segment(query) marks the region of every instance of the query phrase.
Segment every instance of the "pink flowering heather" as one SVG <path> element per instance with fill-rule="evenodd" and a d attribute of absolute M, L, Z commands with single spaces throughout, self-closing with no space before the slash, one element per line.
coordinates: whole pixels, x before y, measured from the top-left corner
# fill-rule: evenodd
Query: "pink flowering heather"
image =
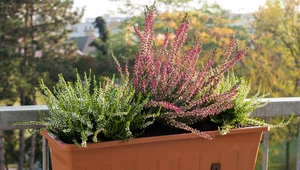
<path fill-rule="evenodd" d="M 218 114 L 222 111 L 232 107 L 231 99 L 236 95 L 238 87 L 237 85 L 225 93 L 216 95 L 214 91 L 220 82 L 223 74 L 235 65 L 245 54 L 245 50 L 239 50 L 236 46 L 235 40 L 232 36 L 230 43 L 230 47 L 225 56 L 222 64 L 213 68 L 214 61 L 217 51 L 213 51 L 208 61 L 204 64 L 203 68 L 198 68 L 197 63 L 201 49 L 201 44 L 198 39 L 183 55 L 181 49 L 187 37 L 189 27 L 189 23 L 186 17 L 184 18 L 176 32 L 176 36 L 170 48 L 169 45 L 169 32 L 165 34 L 164 42 L 160 50 L 154 46 L 154 13 L 155 9 L 153 5 L 145 12 L 146 18 L 145 25 L 143 33 L 136 25 L 134 28 L 140 40 L 140 49 L 137 53 L 134 68 L 133 83 L 137 93 L 151 94 L 151 99 L 146 106 L 152 108 L 159 107 L 163 108 L 161 116 L 170 124 L 175 127 L 189 131 L 199 135 L 205 138 L 212 139 L 209 135 L 192 128 L 189 125 L 210 115 Z"/>

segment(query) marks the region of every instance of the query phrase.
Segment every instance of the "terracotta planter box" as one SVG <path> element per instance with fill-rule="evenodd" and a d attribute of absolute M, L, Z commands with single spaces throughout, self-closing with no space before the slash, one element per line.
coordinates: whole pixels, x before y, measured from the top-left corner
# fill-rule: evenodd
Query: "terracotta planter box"
<path fill-rule="evenodd" d="M 232 129 L 228 135 L 222 136 L 216 131 L 206 132 L 211 135 L 216 135 L 214 140 L 206 140 L 194 134 L 185 134 L 162 136 L 142 138 L 133 139 L 128 142 L 115 141 L 98 143 L 89 143 L 87 148 L 80 148 L 72 144 L 65 144 L 52 138 L 47 132 L 42 132 L 43 136 L 48 139 L 48 143 L 50 150 L 53 170 L 212 170 L 254 170 L 259 145 L 263 131 L 269 131 L 268 127 L 248 127 L 250 128 Z"/>

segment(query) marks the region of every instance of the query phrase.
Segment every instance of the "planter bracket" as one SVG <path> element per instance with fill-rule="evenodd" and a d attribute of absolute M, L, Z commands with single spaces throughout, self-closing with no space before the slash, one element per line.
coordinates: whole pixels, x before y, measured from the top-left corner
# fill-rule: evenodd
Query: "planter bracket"
<path fill-rule="evenodd" d="M 221 170 L 221 164 L 219 163 L 213 163 L 211 166 L 211 170 Z"/>

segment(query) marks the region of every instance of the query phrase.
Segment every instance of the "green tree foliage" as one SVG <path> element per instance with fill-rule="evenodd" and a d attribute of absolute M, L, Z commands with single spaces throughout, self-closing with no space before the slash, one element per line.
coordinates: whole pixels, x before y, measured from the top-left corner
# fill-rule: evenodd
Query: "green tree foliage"
<path fill-rule="evenodd" d="M 94 24 L 94 27 L 98 29 L 99 36 L 95 41 L 90 44 L 90 46 L 92 46 L 96 47 L 96 49 L 104 55 L 108 54 L 108 43 L 107 43 L 109 36 L 107 27 L 106 22 L 103 18 L 103 17 L 100 16 L 96 18 L 93 24 Z"/>
<path fill-rule="evenodd" d="M 18 95 L 16 87 L 17 80 L 18 74 L 18 70 L 17 70 L 19 63 L 19 58 L 15 55 L 10 55 L 6 49 L 0 49 L 0 66 L 1 70 L 0 75 L 0 106 L 3 102 L 4 105 L 13 105 L 17 100 L 19 95 Z"/>
<path fill-rule="evenodd" d="M 38 79 L 51 75 L 51 71 L 61 67 L 65 60 L 72 58 L 76 55 L 75 43 L 68 41 L 68 34 L 71 31 L 66 29 L 67 24 L 74 24 L 80 21 L 82 14 L 82 10 L 77 9 L 75 12 L 72 7 L 73 0 L 49 0 L 45 1 L 27 0 L 2 0 L 0 3 L 0 18 L 1 22 L 0 31 L 0 59 L 1 57 L 0 95 L 2 100 L 6 100 L 6 104 L 12 104 L 18 99 L 21 105 L 29 105 L 36 104 L 36 99 L 35 88 L 38 84 Z M 19 137 L 19 148 L 18 158 L 19 164 L 18 169 L 23 169 L 24 165 L 25 143 L 24 134 L 24 130 L 20 130 Z M 50 69 L 45 69 L 48 64 L 52 64 Z M 30 147 L 35 147 L 35 144 Z M 33 160 L 34 155 L 31 155 Z M 60 71 L 69 71 L 63 70 Z"/>
<path fill-rule="evenodd" d="M 103 17 L 99 16 L 95 19 L 94 23 L 94 27 L 98 29 L 99 37 L 93 42 L 89 45 L 96 47 L 97 51 L 96 52 L 96 58 L 92 57 L 86 56 L 85 57 L 80 59 L 84 62 L 89 63 L 93 60 L 94 64 L 90 65 L 94 68 L 96 75 L 102 76 L 105 77 L 111 77 L 115 72 L 116 74 L 116 68 L 110 53 L 110 46 L 109 39 L 110 41 L 110 36 L 106 22 Z M 82 71 L 88 71 L 87 68 L 80 70 L 80 68 L 77 70 Z"/>
<path fill-rule="evenodd" d="M 17 66 L 20 65 L 20 58 L 18 54 L 11 53 L 15 48 L 16 38 L 9 38 L 12 36 L 7 34 L 8 31 L 16 30 L 17 25 L 21 24 L 21 20 L 17 17 L 17 4 L 14 8 L 14 4 L 7 0 L 5 0 L 0 2 L 0 23 L 1 21 L 0 30 L 0 66 L 1 70 L 0 75 L 0 100 L 6 105 L 12 105 L 16 101 L 18 96 L 16 86 L 16 82 L 19 72 Z"/>
<path fill-rule="evenodd" d="M 52 61 L 56 58 L 70 58 L 75 56 L 76 49 L 73 42 L 68 41 L 68 33 L 71 32 L 65 28 L 69 24 L 74 24 L 80 21 L 81 15 L 81 11 L 72 11 L 72 0 L 63 1 L 59 0 L 41 1 L 28 0 L 24 1 L 15 1 L 1 1 L 1 17 L 3 21 L 1 25 L 0 35 L 1 49 L 5 49 L 8 56 L 16 56 L 16 58 L 11 60 L 18 61 L 17 70 L 13 75 L 16 80 L 16 87 L 22 105 L 27 104 L 35 104 L 35 92 L 34 88 L 37 84 L 37 80 L 45 75 L 45 71 L 40 70 L 39 67 L 49 61 Z M 6 70 L 10 70 L 10 65 L 8 65 Z"/>
<path fill-rule="evenodd" d="M 112 34 L 109 31 L 107 25 L 105 21 L 102 17 L 97 17 L 94 23 L 95 27 L 97 28 L 99 33 L 99 37 L 95 41 L 91 43 L 91 46 L 95 46 L 97 50 L 96 53 L 96 57 L 88 56 L 84 56 L 79 58 L 78 64 L 76 64 L 76 68 L 81 72 L 88 71 L 87 65 L 94 70 L 96 75 L 100 77 L 112 77 L 112 75 L 118 75 L 117 69 L 112 56 L 112 52 L 116 54 L 118 59 L 122 59 L 119 61 L 123 61 L 123 56 L 127 56 L 127 54 L 131 55 L 134 53 L 133 46 L 125 44 L 127 37 L 123 35 L 125 31 L 128 27 L 125 23 L 121 23 L 121 25 L 116 33 Z M 133 64 L 133 57 L 128 59 L 131 67 Z M 81 63 L 87 63 L 85 65 Z M 132 67 L 129 68 L 132 70 Z"/>

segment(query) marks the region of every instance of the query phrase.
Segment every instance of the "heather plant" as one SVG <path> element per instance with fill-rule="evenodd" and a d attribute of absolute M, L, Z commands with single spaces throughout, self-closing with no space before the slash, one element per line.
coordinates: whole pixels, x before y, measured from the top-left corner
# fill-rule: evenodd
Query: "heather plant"
<path fill-rule="evenodd" d="M 54 88 L 53 93 L 44 83 L 42 79 L 40 82 L 40 88 L 37 89 L 39 93 L 45 101 L 49 110 L 49 115 L 41 118 L 41 121 L 37 122 L 17 123 L 23 125 L 39 125 L 46 126 L 40 130 L 47 130 L 48 132 L 64 142 L 69 143 L 74 142 L 77 146 L 86 147 L 88 141 L 96 142 L 110 140 L 121 140 L 133 138 L 146 127 L 152 123 L 155 116 L 155 114 L 143 114 L 142 111 L 145 105 L 148 101 L 148 98 L 140 94 L 136 95 L 135 91 L 127 76 L 126 75 L 118 86 L 113 80 L 107 79 L 101 83 L 98 84 L 94 76 L 92 79 L 91 72 L 88 77 L 85 73 L 83 82 L 77 72 L 77 80 L 74 84 L 70 82 L 66 82 L 61 74 L 59 76 L 59 81 Z"/>
<path fill-rule="evenodd" d="M 134 66 L 133 81 L 133 85 L 137 93 L 141 93 L 145 95 L 151 92 L 149 101 L 146 109 L 152 111 L 159 107 L 163 108 L 160 117 L 174 127 L 189 131 L 199 135 L 205 138 L 211 139 L 211 136 L 190 127 L 196 120 L 203 119 L 211 115 L 214 115 L 232 107 L 233 104 L 231 99 L 235 96 L 239 87 L 238 85 L 234 85 L 218 94 L 214 92 L 221 81 L 224 73 L 231 68 L 243 57 L 246 51 L 239 49 L 233 35 L 230 40 L 230 46 L 224 58 L 224 60 L 220 65 L 214 66 L 214 59 L 218 53 L 215 49 L 212 53 L 210 57 L 200 69 L 197 64 L 201 50 L 201 42 L 197 39 L 191 48 L 184 53 L 181 49 L 187 37 L 187 33 L 189 28 L 189 23 L 186 15 L 177 29 L 173 43 L 169 47 L 169 31 L 165 35 L 164 42 L 161 48 L 156 47 L 154 41 L 154 16 L 155 6 L 147 7 L 145 14 L 145 24 L 143 33 L 136 25 L 134 28 L 136 33 L 140 40 L 140 48 L 137 53 Z"/>
<path fill-rule="evenodd" d="M 227 109 L 216 115 L 211 115 L 209 118 L 210 121 L 216 123 L 219 127 L 220 134 L 225 135 L 229 132 L 230 129 L 240 127 L 244 127 L 252 125 L 257 126 L 267 126 L 271 128 L 276 128 L 285 126 L 289 124 L 292 117 L 286 122 L 283 121 L 276 125 L 266 124 L 263 119 L 253 118 L 251 115 L 256 109 L 264 106 L 268 104 L 268 102 L 264 103 L 261 102 L 261 99 L 267 96 L 269 94 L 258 90 L 253 96 L 249 97 L 248 95 L 251 89 L 249 80 L 248 82 L 243 78 L 236 77 L 233 73 L 228 73 L 227 76 L 223 76 L 221 82 L 215 90 L 215 94 L 221 94 L 229 90 L 238 83 L 239 87 L 236 94 L 232 99 L 232 107 Z"/>

